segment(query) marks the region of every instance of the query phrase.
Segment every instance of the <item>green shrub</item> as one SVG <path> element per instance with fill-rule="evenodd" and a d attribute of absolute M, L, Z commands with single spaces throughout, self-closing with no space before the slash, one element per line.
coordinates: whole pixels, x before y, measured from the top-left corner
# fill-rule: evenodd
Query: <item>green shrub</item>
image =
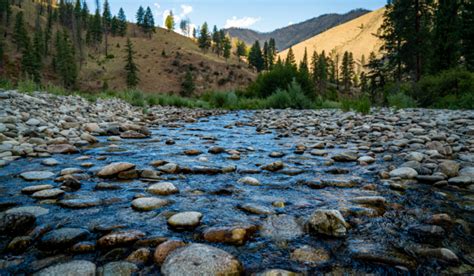
<path fill-rule="evenodd" d="M 277 92 L 270 96 L 266 100 L 267 104 L 267 108 L 286 109 L 284 108 L 302 109 L 306 109 L 311 108 L 313 104 L 311 99 L 308 98 L 304 93 L 299 83 L 298 84 L 295 80 L 288 86 L 287 90 L 278 89 Z"/>
<path fill-rule="evenodd" d="M 38 84 L 31 80 L 27 79 L 28 80 L 22 80 L 18 82 L 17 88 L 19 92 L 27 93 L 31 93 L 40 90 L 40 88 Z"/>
<path fill-rule="evenodd" d="M 450 108 L 474 108 L 474 102 L 468 100 L 474 98 L 474 73 L 461 69 L 454 69 L 439 73 L 438 75 L 426 76 L 421 79 L 412 92 L 412 95 L 417 102 L 423 107 Z"/>
<path fill-rule="evenodd" d="M 341 100 L 341 109 L 346 112 L 353 110 L 360 113 L 365 114 L 370 114 L 371 104 L 369 97 L 363 96 L 357 99 L 345 99 Z"/>
<path fill-rule="evenodd" d="M 9 80 L 7 79 L 2 79 L 4 78 L 0 79 L 0 88 L 6 90 L 10 90 L 15 88 L 14 84 Z"/>
<path fill-rule="evenodd" d="M 413 108 L 417 107 L 417 104 L 415 100 L 411 97 L 403 92 L 398 92 L 398 93 L 387 96 L 387 100 L 390 107 L 394 107 L 399 109 L 408 108 Z"/>
<path fill-rule="evenodd" d="M 284 109 L 289 107 L 290 103 L 290 98 L 289 93 L 285 90 L 278 89 L 276 93 L 273 94 L 266 99 L 266 108 Z"/>

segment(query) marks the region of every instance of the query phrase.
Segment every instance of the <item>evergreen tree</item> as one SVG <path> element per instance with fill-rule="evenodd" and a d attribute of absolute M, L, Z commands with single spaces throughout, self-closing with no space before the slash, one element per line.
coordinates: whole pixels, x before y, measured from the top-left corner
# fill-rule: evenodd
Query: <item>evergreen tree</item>
<path fill-rule="evenodd" d="M 265 70 L 269 70 L 269 59 L 268 61 L 269 53 L 269 46 L 267 41 L 264 42 L 263 51 L 264 67 Z"/>
<path fill-rule="evenodd" d="M 188 69 L 182 82 L 181 87 L 182 88 L 180 94 L 184 97 L 189 97 L 194 93 L 195 89 L 195 85 L 192 73 L 191 74 L 191 70 Z"/>
<path fill-rule="evenodd" d="M 189 36 L 189 20 L 185 19 L 182 19 L 180 22 L 180 28 L 183 35 L 188 36 Z"/>
<path fill-rule="evenodd" d="M 126 35 L 127 31 L 127 20 L 123 9 L 121 8 L 120 7 L 117 17 L 118 24 L 117 29 L 117 35 L 123 37 Z"/>
<path fill-rule="evenodd" d="M 145 11 L 143 7 L 141 6 L 140 6 L 137 11 L 136 16 L 136 25 L 139 27 L 143 28 L 144 24 L 145 20 L 144 22 Z"/>
<path fill-rule="evenodd" d="M 339 89 L 339 70 L 340 56 L 338 52 L 334 49 L 329 53 L 328 59 L 328 63 L 329 79 L 330 82 L 336 84 L 337 89 Z"/>
<path fill-rule="evenodd" d="M 462 56 L 464 57 L 466 68 L 472 72 L 474 69 L 474 46 L 473 48 L 474 42 L 474 1 L 470 0 L 467 0 L 463 2 L 462 12 Z"/>
<path fill-rule="evenodd" d="M 138 74 L 139 70 L 137 66 L 134 61 L 134 58 L 135 52 L 133 49 L 133 45 L 130 39 L 128 37 L 125 50 L 126 56 L 125 60 L 126 64 L 125 66 L 126 76 L 126 81 L 127 85 L 129 88 L 133 88 L 137 86 L 139 82 L 139 79 Z"/>
<path fill-rule="evenodd" d="M 31 45 L 27 45 L 29 41 L 25 24 L 24 20 L 23 11 L 21 11 L 16 14 L 14 29 L 13 38 L 16 45 L 18 51 L 23 50 L 26 46 L 30 46 Z"/>
<path fill-rule="evenodd" d="M 168 31 L 173 31 L 175 27 L 175 23 L 174 16 L 172 11 L 170 11 L 170 14 L 166 17 L 165 21 L 165 25 Z"/>
<path fill-rule="evenodd" d="M 149 35 L 149 38 L 151 38 L 153 33 L 155 32 L 155 23 L 153 15 L 151 10 L 150 7 L 147 7 L 147 8 L 144 15 L 144 20 L 142 28 L 143 28 L 144 33 Z"/>
<path fill-rule="evenodd" d="M 317 77 L 317 83 L 316 83 L 318 91 L 321 93 L 323 93 L 326 91 L 328 78 L 328 71 L 327 73 L 328 68 L 327 63 L 327 59 L 325 55 L 325 51 L 324 50 L 318 58 L 317 71 L 316 69 Z"/>
<path fill-rule="evenodd" d="M 105 56 L 108 56 L 108 37 L 111 26 L 112 20 L 110 9 L 110 4 L 109 6 L 108 0 L 105 0 L 104 3 L 102 18 L 102 22 L 103 30 L 105 41 Z"/>
<path fill-rule="evenodd" d="M 115 16 L 113 16 L 111 22 L 110 30 L 110 34 L 115 37 L 116 36 L 118 35 L 119 23 L 118 18 Z"/>
<path fill-rule="evenodd" d="M 264 61 L 262 53 L 260 46 L 260 44 L 257 40 L 253 45 L 250 50 L 248 60 L 249 58 L 249 64 L 254 67 L 257 71 L 258 72 L 262 72 L 260 71 L 264 70 Z"/>
<path fill-rule="evenodd" d="M 313 51 L 313 53 L 311 59 L 311 66 L 310 64 L 311 76 L 312 78 L 314 83 L 316 84 L 317 82 L 317 74 L 319 59 L 319 57 L 316 51 Z"/>
<path fill-rule="evenodd" d="M 433 47 L 432 70 L 433 73 L 452 68 L 457 65 L 460 58 L 461 38 L 461 23 L 458 15 L 460 10 L 460 5 L 459 0 L 438 0 L 437 8 L 435 14 L 435 19 L 433 39 Z"/>
<path fill-rule="evenodd" d="M 56 71 L 60 76 L 64 86 L 67 88 L 74 88 L 76 85 L 78 72 L 76 64 L 75 55 L 75 50 L 73 45 L 68 35 L 67 31 L 62 32 L 62 33 L 58 31 L 56 37 L 56 51 L 55 62 Z"/>
<path fill-rule="evenodd" d="M 34 36 L 33 41 L 33 52 L 34 62 L 36 66 L 38 71 L 41 71 L 42 59 L 45 52 L 43 33 L 40 22 L 40 16 L 38 13 L 38 16 L 36 20 Z M 35 81 L 39 83 L 40 79 L 38 78 L 37 77 Z"/>
<path fill-rule="evenodd" d="M 236 46 L 236 55 L 239 59 L 240 61 L 240 57 L 247 56 L 247 47 L 244 41 L 238 40 L 237 39 Z"/>
<path fill-rule="evenodd" d="M 89 22 L 90 12 L 86 1 L 83 1 L 82 4 L 81 16 L 82 28 L 87 28 Z"/>
<path fill-rule="evenodd" d="M 297 64 L 296 66 L 296 59 L 294 54 L 293 51 L 292 47 L 290 47 L 287 54 L 286 61 L 285 60 L 286 65 L 292 66 L 292 67 L 296 68 Z"/>
<path fill-rule="evenodd" d="M 102 18 L 101 18 L 99 6 L 97 6 L 95 13 L 89 23 L 87 38 L 89 44 L 94 45 L 100 44 L 102 41 L 103 30 L 102 23 Z M 97 1 L 97 5 L 99 4 Z"/>
<path fill-rule="evenodd" d="M 211 46 L 211 38 L 208 30 L 208 26 L 206 22 L 205 21 L 200 30 L 200 35 L 198 39 L 198 42 L 199 48 L 204 49 L 202 50 L 207 51 Z"/>
<path fill-rule="evenodd" d="M 270 38 L 269 42 L 268 43 L 268 53 L 267 58 L 268 68 L 270 71 L 273 67 L 275 62 L 276 50 L 276 43 L 274 38 Z"/>
<path fill-rule="evenodd" d="M 0 23 L 4 23 L 6 27 L 7 26 L 8 26 L 10 16 L 12 12 L 11 10 L 10 1 L 8 0 L 0 0 Z"/>
<path fill-rule="evenodd" d="M 350 53 L 346 51 L 343 56 L 341 67 L 341 81 L 343 85 L 343 88 L 345 92 L 350 92 L 350 90 L 353 84 L 354 70 L 354 62 L 352 56 L 351 58 L 351 53 Z"/>
<path fill-rule="evenodd" d="M 34 82 L 39 83 L 41 79 L 40 74 L 39 64 L 36 59 L 31 45 L 30 39 L 27 35 L 22 48 L 22 52 L 21 65 L 22 71 L 27 78 L 32 78 Z"/>
<path fill-rule="evenodd" d="M 230 58 L 231 54 L 232 45 L 231 43 L 231 39 L 227 36 L 224 37 L 223 46 L 223 57 L 226 59 Z"/>
<path fill-rule="evenodd" d="M 309 71 L 308 58 L 307 49 L 305 48 L 303 59 L 300 61 L 299 68 L 300 73 L 309 76 Z"/>
<path fill-rule="evenodd" d="M 372 102 L 376 102 L 377 95 L 376 95 L 378 88 L 385 86 L 385 76 L 383 66 L 383 61 L 377 58 L 373 51 L 369 56 L 368 64 L 365 66 L 368 70 L 366 77 L 368 84 L 368 89 L 370 93 Z"/>

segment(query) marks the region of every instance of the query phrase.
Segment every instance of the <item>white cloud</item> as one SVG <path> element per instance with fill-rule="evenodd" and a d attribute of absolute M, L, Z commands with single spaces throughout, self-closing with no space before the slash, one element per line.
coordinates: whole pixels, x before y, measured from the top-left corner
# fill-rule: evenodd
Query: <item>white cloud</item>
<path fill-rule="evenodd" d="M 181 4 L 181 10 L 182 10 L 180 15 L 178 15 L 182 18 L 186 17 L 188 15 L 193 11 L 193 7 L 192 6 L 183 4 L 182 6 Z"/>
<path fill-rule="evenodd" d="M 294 24 L 291 20 L 288 24 L 288 26 L 289 26 Z"/>
<path fill-rule="evenodd" d="M 227 19 L 224 28 L 229 28 L 233 27 L 242 28 L 246 28 L 251 26 L 261 20 L 261 19 L 259 16 L 258 18 L 252 17 L 246 17 L 238 18 L 235 16 L 234 15 L 231 19 Z"/>
<path fill-rule="evenodd" d="M 157 2 L 155 2 L 154 4 L 156 11 L 156 13 L 159 17 L 162 13 L 160 10 L 161 7 L 159 3 Z"/>

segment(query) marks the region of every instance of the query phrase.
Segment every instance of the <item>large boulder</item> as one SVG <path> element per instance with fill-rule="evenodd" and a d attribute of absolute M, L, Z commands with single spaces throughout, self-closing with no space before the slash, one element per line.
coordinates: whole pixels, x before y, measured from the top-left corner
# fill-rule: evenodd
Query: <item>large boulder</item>
<path fill-rule="evenodd" d="M 225 251 L 211 246 L 196 243 L 176 250 L 167 257 L 161 268 L 161 273 L 166 276 L 195 275 L 240 275 L 242 272 L 242 265 L 236 258 Z"/>

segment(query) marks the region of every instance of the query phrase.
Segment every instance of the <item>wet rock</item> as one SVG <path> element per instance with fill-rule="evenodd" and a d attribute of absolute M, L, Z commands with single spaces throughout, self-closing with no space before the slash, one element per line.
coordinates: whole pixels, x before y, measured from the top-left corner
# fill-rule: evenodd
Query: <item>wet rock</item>
<path fill-rule="evenodd" d="M 201 213 L 197 212 L 182 212 L 174 215 L 169 218 L 167 222 L 170 227 L 180 229 L 187 229 L 194 228 L 200 224 L 201 219 L 203 216 Z"/>
<path fill-rule="evenodd" d="M 53 251 L 54 250 L 67 248 L 80 241 L 87 237 L 90 234 L 87 230 L 79 228 L 61 228 L 56 230 L 51 231 L 41 238 L 39 245 L 43 250 Z"/>
<path fill-rule="evenodd" d="M 462 176 L 467 176 L 474 177 L 474 167 L 465 167 L 459 171 L 459 175 Z"/>
<path fill-rule="evenodd" d="M 178 165 L 174 163 L 168 163 L 162 166 L 158 167 L 158 170 L 163 172 L 166 173 L 170 174 L 174 174 L 178 173 L 180 169 Z"/>
<path fill-rule="evenodd" d="M 189 149 L 191 150 L 185 150 L 184 153 L 185 155 L 192 156 L 196 156 L 202 154 L 202 151 L 194 149 Z"/>
<path fill-rule="evenodd" d="M 386 199 L 384 197 L 378 196 L 365 196 L 361 197 L 357 197 L 350 200 L 356 203 L 366 205 L 380 207 L 384 207 L 386 203 Z"/>
<path fill-rule="evenodd" d="M 33 227 L 36 221 L 36 217 L 32 214 L 24 212 L 20 213 L 0 213 L 0 234 L 6 234 L 10 235 L 12 234 L 16 236 L 20 235 L 25 233 Z"/>
<path fill-rule="evenodd" d="M 187 244 L 183 242 L 184 241 L 172 239 L 174 240 L 169 240 L 162 243 L 156 247 L 154 254 L 154 261 L 156 264 L 161 266 L 169 254 L 175 250 L 186 245 Z"/>
<path fill-rule="evenodd" d="M 68 144 L 52 144 L 54 145 L 50 145 L 47 147 L 47 151 L 52 154 L 71 154 L 78 153 L 79 151 L 75 146 Z"/>
<path fill-rule="evenodd" d="M 276 212 L 271 208 L 260 205 L 252 203 L 244 203 L 246 204 L 239 205 L 238 208 L 245 211 L 253 214 L 262 215 L 268 215 L 273 214 Z"/>
<path fill-rule="evenodd" d="M 237 226 L 235 227 L 215 227 L 206 229 L 203 234 L 203 238 L 208 242 L 215 243 L 225 243 L 238 245 L 242 245 L 254 234 L 258 227 L 252 226 L 245 226 L 243 227 Z"/>
<path fill-rule="evenodd" d="M 448 182 L 450 185 L 454 185 L 464 187 L 474 183 L 474 177 L 468 176 L 457 176 L 459 177 L 454 177 L 449 179 Z"/>
<path fill-rule="evenodd" d="M 150 211 L 161 208 L 162 207 L 170 203 L 169 202 L 169 201 L 154 197 L 145 197 L 143 198 L 138 198 L 132 201 L 132 208 L 133 208 L 138 211 Z"/>
<path fill-rule="evenodd" d="M 223 147 L 219 147 L 215 146 L 217 147 L 211 147 L 208 151 L 209 153 L 214 154 L 220 154 L 225 152 L 225 149 Z"/>
<path fill-rule="evenodd" d="M 363 262 L 378 264 L 384 264 L 392 267 L 397 266 L 404 267 L 410 269 L 414 269 L 416 266 L 416 262 L 410 257 L 397 252 L 395 250 L 387 249 L 382 246 L 378 244 L 374 244 L 367 241 L 358 240 L 354 240 L 350 242 L 348 247 L 351 257 L 355 260 Z"/>
<path fill-rule="evenodd" d="M 80 198 L 64 199 L 59 201 L 58 203 L 61 207 L 74 209 L 78 209 L 89 208 L 101 205 L 102 201 L 100 199 L 96 198 L 88 197 L 83 197 L 85 198 Z"/>
<path fill-rule="evenodd" d="M 261 234 L 263 237 L 267 237 L 273 240 L 280 241 L 292 240 L 297 238 L 303 235 L 303 229 L 299 223 L 297 222 L 295 217 L 288 215 L 283 214 L 281 215 L 274 215 L 267 218 L 262 225 Z"/>
<path fill-rule="evenodd" d="M 113 163 L 108 165 L 104 167 L 99 171 L 97 175 L 100 177 L 104 178 L 111 177 L 125 171 L 131 170 L 135 168 L 135 165 L 131 163 L 123 162 L 116 162 L 118 163 Z"/>
<path fill-rule="evenodd" d="M 75 244 L 70 248 L 70 252 L 78 254 L 82 254 L 92 252 L 96 250 L 96 244 L 92 242 L 88 242 L 87 241 L 83 242 L 79 242 Z"/>
<path fill-rule="evenodd" d="M 28 172 L 25 172 L 20 174 L 20 178 L 21 177 L 25 180 L 30 181 L 34 181 L 51 179 L 55 174 L 51 172 L 47 171 L 32 171 Z"/>
<path fill-rule="evenodd" d="M 64 191 L 60 189 L 46 189 L 48 190 L 44 190 L 38 191 L 32 194 L 31 196 L 36 199 L 50 199 L 57 198 L 63 195 L 64 193 Z"/>
<path fill-rule="evenodd" d="M 445 236 L 445 231 L 442 227 L 435 225 L 415 225 L 408 228 L 408 232 L 418 240 L 432 243 L 436 244 L 443 240 Z"/>
<path fill-rule="evenodd" d="M 27 213 L 31 214 L 36 217 L 42 216 L 48 214 L 49 212 L 49 210 L 43 207 L 37 206 L 19 206 L 21 207 L 17 207 L 7 210 L 6 213 L 8 214 Z"/>
<path fill-rule="evenodd" d="M 274 151 L 276 152 L 271 152 L 269 155 L 269 157 L 274 158 L 280 158 L 285 156 L 285 154 L 281 152 L 278 152 Z"/>
<path fill-rule="evenodd" d="M 33 243 L 33 239 L 29 236 L 18 236 L 11 240 L 7 247 L 7 250 L 10 252 L 16 253 L 18 254 L 23 252 L 26 251 L 29 246 Z"/>
<path fill-rule="evenodd" d="M 217 248 L 202 244 L 193 244 L 176 250 L 167 257 L 161 268 L 161 273 L 166 276 L 185 275 L 191 271 L 196 275 L 239 275 L 243 269 L 241 263 L 236 258 L 225 251 Z"/>
<path fill-rule="evenodd" d="M 357 160 L 358 158 L 358 154 L 355 152 L 348 151 L 346 152 L 342 152 L 335 155 L 330 158 L 337 162 L 352 162 Z"/>
<path fill-rule="evenodd" d="M 41 163 L 46 166 L 55 166 L 61 164 L 56 159 L 50 158 L 46 158 L 48 159 L 44 159 Z"/>
<path fill-rule="evenodd" d="M 432 224 L 441 226 L 445 228 L 449 228 L 454 224 L 454 220 L 447 214 L 443 214 L 445 213 L 441 214 L 435 214 L 430 217 L 427 221 L 428 224 Z"/>
<path fill-rule="evenodd" d="M 412 168 L 406 167 L 402 167 L 391 171 L 390 173 L 390 177 L 394 178 L 396 177 L 404 179 L 412 179 L 419 175 L 418 174 L 417 171 Z"/>
<path fill-rule="evenodd" d="M 290 256 L 291 260 L 307 264 L 307 265 L 314 266 L 324 263 L 330 260 L 330 255 L 328 251 L 323 248 L 315 248 L 306 245 L 296 249 L 292 252 Z"/>
<path fill-rule="evenodd" d="M 42 184 L 44 185 L 39 185 L 29 186 L 22 189 L 21 192 L 25 194 L 32 194 L 39 191 L 51 189 L 53 188 L 53 186 L 49 184 Z"/>
<path fill-rule="evenodd" d="M 337 237 L 342 237 L 346 236 L 347 230 L 349 226 L 343 217 L 341 213 L 337 210 L 318 209 L 308 218 L 308 224 L 312 230 L 319 234 L 323 234 L 325 235 Z"/>
<path fill-rule="evenodd" d="M 169 195 L 177 193 L 179 193 L 179 191 L 172 183 L 168 182 L 163 182 L 155 184 L 154 184 L 148 187 L 147 190 L 149 193 L 157 195 Z"/>
<path fill-rule="evenodd" d="M 117 190 L 121 189 L 120 185 L 115 184 L 111 183 L 100 182 L 95 186 L 95 190 Z"/>
<path fill-rule="evenodd" d="M 149 249 L 147 248 L 139 248 L 131 253 L 126 259 L 126 261 L 136 264 L 143 264 L 147 263 L 151 256 L 151 253 Z"/>
<path fill-rule="evenodd" d="M 139 239 L 145 237 L 145 233 L 142 232 L 137 230 L 129 230 L 127 231 L 120 231 L 111 233 L 100 238 L 97 242 L 98 246 L 104 248 L 124 246 L 129 245 L 133 243 Z"/>
<path fill-rule="evenodd" d="M 360 163 L 371 164 L 375 162 L 375 159 L 373 157 L 369 156 L 363 156 L 359 158 L 356 160 Z"/>
<path fill-rule="evenodd" d="M 458 175 L 459 173 L 460 166 L 457 162 L 449 160 L 450 161 L 445 161 L 440 164 L 438 168 L 440 172 L 441 172 L 447 176 L 450 177 L 454 177 Z"/>
<path fill-rule="evenodd" d="M 139 132 L 133 130 L 129 130 L 120 134 L 120 138 L 125 139 L 144 139 L 149 137 L 149 136 Z"/>
<path fill-rule="evenodd" d="M 415 254 L 421 257 L 431 259 L 436 259 L 452 265 L 456 265 L 459 264 L 459 259 L 455 253 L 450 250 L 446 248 L 425 248 L 419 247 L 414 250 Z"/>
<path fill-rule="evenodd" d="M 137 266 L 137 265 L 134 264 L 130 262 L 120 261 L 116 262 L 111 262 L 98 269 L 97 274 L 97 275 L 102 276 L 130 276 L 135 274 L 139 270 Z"/>
<path fill-rule="evenodd" d="M 264 170 L 266 170 L 271 172 L 275 172 L 283 169 L 284 167 L 284 163 L 280 161 L 276 161 L 276 162 L 271 163 L 267 165 L 260 167 Z"/>
<path fill-rule="evenodd" d="M 304 274 L 302 274 L 290 271 L 279 269 L 270 269 L 256 274 L 256 276 L 300 276 Z"/>
<path fill-rule="evenodd" d="M 419 182 L 424 183 L 432 184 L 436 183 L 445 179 L 445 177 L 437 175 L 418 175 L 416 178 Z"/>
<path fill-rule="evenodd" d="M 38 276 L 61 276 L 65 275 L 70 276 L 96 276 L 96 265 L 92 262 L 80 260 L 75 260 L 69 262 L 55 265 L 51 266 L 40 271 L 33 275 Z"/>
<path fill-rule="evenodd" d="M 238 183 L 241 183 L 253 186 L 260 186 L 261 184 L 261 182 L 255 178 L 246 176 L 248 177 L 243 177 L 238 180 Z"/>

